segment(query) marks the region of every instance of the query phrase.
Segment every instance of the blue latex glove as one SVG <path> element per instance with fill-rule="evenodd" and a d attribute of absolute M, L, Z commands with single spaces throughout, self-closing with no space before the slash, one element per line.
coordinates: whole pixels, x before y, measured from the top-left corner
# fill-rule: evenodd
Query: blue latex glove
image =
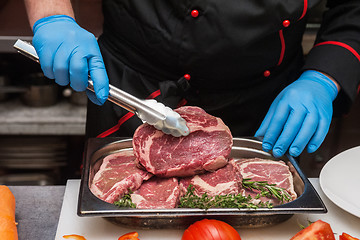
<path fill-rule="evenodd" d="M 75 91 L 85 91 L 88 85 L 88 75 L 90 75 L 94 83 L 95 95 L 87 89 L 87 94 L 90 100 L 96 104 L 101 105 L 105 102 L 108 96 L 109 88 L 109 81 L 97 41 L 94 35 L 80 27 L 73 18 L 65 15 L 55 15 L 40 19 L 34 24 L 33 29 L 34 36 L 32 42 L 38 54 L 41 66 L 45 76 L 51 79 L 55 79 L 55 82 L 62 86 L 70 85 Z"/>
<path fill-rule="evenodd" d="M 260 137 L 264 136 L 262 145 L 264 151 L 268 151 L 273 150 L 274 157 L 281 157 L 289 148 L 289 154 L 295 157 L 299 156 L 306 146 L 309 153 L 316 151 L 325 138 L 330 126 L 333 111 L 332 106 L 332 101 L 337 97 L 338 90 L 334 82 L 322 73 L 312 70 L 308 70 L 303 73 L 300 78 L 287 87 L 276 97 L 255 136 Z"/>

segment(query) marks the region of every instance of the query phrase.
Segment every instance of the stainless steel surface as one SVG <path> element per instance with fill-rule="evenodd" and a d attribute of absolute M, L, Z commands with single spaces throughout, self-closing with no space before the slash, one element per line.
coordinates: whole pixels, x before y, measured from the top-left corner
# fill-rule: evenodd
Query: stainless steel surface
<path fill-rule="evenodd" d="M 18 39 L 13 46 L 18 52 L 31 59 L 34 61 L 39 63 L 39 58 L 34 47 L 29 43 Z"/>
<path fill-rule="evenodd" d="M 14 93 L 20 94 L 20 98 L 25 105 L 36 107 L 44 107 L 54 105 L 58 100 L 59 93 L 59 89 L 58 85 L 50 81 L 41 73 L 28 74 L 26 81 L 26 86 L 11 86 L 8 84 L 1 88 L 2 78 L 0 75 L 0 101 L 2 96 L 6 96 L 6 94 L 16 94 Z"/>
<path fill-rule="evenodd" d="M 46 174 L 36 173 L 20 173 L 16 174 L 7 174 L 0 176 L 0 184 L 14 186 L 25 186 L 34 185 L 41 186 L 50 185 L 54 185 L 55 183 L 54 179 L 50 177 L 50 176 Z"/>
<path fill-rule="evenodd" d="M 0 138 L 0 184 L 17 185 L 49 185 L 58 183 L 62 176 L 64 170 L 68 165 L 67 143 L 65 138 L 52 137 L 26 136 L 8 136 Z"/>
<path fill-rule="evenodd" d="M 82 106 L 86 106 L 87 104 L 88 99 L 86 93 L 84 92 L 77 92 L 70 88 L 65 88 L 62 93 L 65 98 L 68 98 L 69 102 L 75 105 Z"/>
<path fill-rule="evenodd" d="M 186 125 L 186 121 L 176 112 L 153 99 L 151 100 L 143 100 L 139 99 L 134 96 L 111 85 L 109 85 L 109 93 L 108 100 L 121 107 L 129 111 L 134 113 L 143 121 L 151 125 L 154 125 L 157 129 L 162 130 L 165 134 L 170 134 L 176 137 L 189 135 L 189 130 Z M 30 43 L 25 42 L 21 40 L 17 40 L 14 46 L 20 53 L 34 60 L 35 61 L 39 62 L 39 59 L 35 49 Z M 89 76 L 87 89 L 94 92 L 94 87 L 93 82 Z"/>
<path fill-rule="evenodd" d="M 13 47 L 15 41 L 20 38 L 29 42 L 33 41 L 32 40 L 32 36 L 28 35 L 29 36 L 17 36 L 4 35 L 0 36 L 0 54 L 6 53 L 4 54 L 11 53 L 15 53 L 17 52 Z"/>
<path fill-rule="evenodd" d="M 0 90 L 0 94 L 18 93 L 23 93 L 28 90 L 26 89 L 28 88 L 23 87 L 13 86 L 4 86 L 6 87 L 1 87 Z"/>
<path fill-rule="evenodd" d="M 78 205 L 78 215 L 86 217 L 102 217 L 116 224 L 128 225 L 137 228 L 179 228 L 187 226 L 196 220 L 206 218 L 212 218 L 226 221 L 235 227 L 252 228 L 267 226 L 279 223 L 288 219 L 294 214 L 303 213 L 323 213 L 327 212 L 326 208 L 321 199 L 307 178 L 302 172 L 297 163 L 291 156 L 287 156 L 280 158 L 289 165 L 290 170 L 293 174 L 295 190 L 298 195 L 297 199 L 291 202 L 270 209 L 266 208 L 252 209 L 210 209 L 206 210 L 198 209 L 134 209 L 120 208 L 99 199 L 91 193 L 89 187 L 94 175 L 98 170 L 104 157 L 115 152 L 132 149 L 132 139 L 106 138 L 99 139 L 96 138 L 88 140 L 85 150 L 85 159 L 81 182 Z M 234 143 L 231 155 L 234 158 L 250 158 L 257 157 L 275 160 L 269 153 L 262 151 L 261 140 L 254 138 L 234 138 Z"/>
<path fill-rule="evenodd" d="M 29 106 L 36 107 L 43 107 L 50 106 L 56 104 L 58 100 L 59 90 L 58 86 L 55 84 L 51 84 L 49 85 L 32 85 L 28 87 L 27 91 L 26 91 L 21 95 L 21 99 L 24 104 Z"/>
<path fill-rule="evenodd" d="M 8 96 L 8 92 L 2 91 L 6 88 L 9 87 L 10 81 L 9 77 L 5 75 L 0 75 L 0 101 L 6 100 L 7 99 L 9 95 Z"/>

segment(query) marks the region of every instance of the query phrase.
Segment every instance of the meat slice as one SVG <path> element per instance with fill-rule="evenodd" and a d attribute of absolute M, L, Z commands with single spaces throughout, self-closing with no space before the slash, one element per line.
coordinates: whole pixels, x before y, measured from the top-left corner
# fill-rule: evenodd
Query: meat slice
<path fill-rule="evenodd" d="M 143 183 L 140 188 L 131 195 L 131 199 L 133 203 L 135 203 L 137 208 L 144 209 L 157 209 L 164 208 L 164 209 L 177 207 L 179 200 L 180 191 L 179 189 L 178 178 L 162 178 L 154 177 L 149 180 Z"/>
<path fill-rule="evenodd" d="M 244 180 L 245 179 L 249 178 L 253 181 L 266 181 L 271 184 L 276 184 L 277 187 L 285 188 L 293 200 L 297 198 L 297 194 L 294 190 L 293 179 L 292 173 L 290 171 L 288 166 L 282 161 L 276 161 L 267 159 L 253 158 L 251 159 L 243 159 L 235 160 L 239 172 Z M 274 198 L 269 198 L 263 197 L 259 199 L 264 202 L 268 201 L 276 205 L 281 204 L 278 200 Z M 250 194 L 253 197 L 258 194 L 258 192 L 245 189 L 245 194 L 246 196 Z"/>
<path fill-rule="evenodd" d="M 139 188 L 144 180 L 148 179 L 153 175 L 145 171 L 138 168 L 135 161 L 135 157 L 132 150 L 128 150 L 126 151 L 122 151 L 118 153 L 112 154 L 104 158 L 99 170 L 95 175 L 93 179 L 92 183 L 90 187 L 91 192 L 99 198 L 107 202 L 112 203 L 120 198 L 129 192 L 129 190 L 133 191 Z"/>
<path fill-rule="evenodd" d="M 232 160 L 224 167 L 219 169 L 214 172 L 210 172 L 195 176 L 191 177 L 184 178 L 180 180 L 180 187 L 181 195 L 184 195 L 187 191 L 188 186 L 191 184 L 194 188 L 194 193 L 199 196 L 204 195 L 202 194 L 207 193 L 210 197 L 218 195 L 234 194 L 236 195 L 240 193 L 242 179 L 236 170 L 235 162 Z"/>
<path fill-rule="evenodd" d="M 187 125 L 190 131 L 190 135 L 183 137 L 173 137 L 162 132 L 147 124 L 144 124 L 138 127 L 133 136 L 133 148 L 138 161 L 142 165 L 150 172 L 158 176 L 165 177 L 172 177 L 176 176 L 181 177 L 194 175 L 208 171 L 214 171 L 226 165 L 230 154 L 233 142 L 231 132 L 221 119 L 210 115 L 200 108 L 196 107 L 186 106 L 175 110 L 187 121 Z"/>

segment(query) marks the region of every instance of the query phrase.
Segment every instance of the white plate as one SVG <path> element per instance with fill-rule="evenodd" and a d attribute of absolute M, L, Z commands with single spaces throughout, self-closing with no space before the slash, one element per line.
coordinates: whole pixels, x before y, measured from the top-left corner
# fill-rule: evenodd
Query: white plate
<path fill-rule="evenodd" d="M 344 210 L 360 218 L 360 186 L 360 146 L 358 146 L 345 151 L 337 155 L 328 161 L 323 168 L 320 173 L 319 179 L 321 188 L 327 197 L 335 204 Z"/>

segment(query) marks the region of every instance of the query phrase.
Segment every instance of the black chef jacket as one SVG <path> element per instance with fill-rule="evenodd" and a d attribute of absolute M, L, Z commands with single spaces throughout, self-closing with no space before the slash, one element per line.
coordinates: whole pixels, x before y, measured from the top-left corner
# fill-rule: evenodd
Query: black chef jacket
<path fill-rule="evenodd" d="M 249 136 L 254 134 L 266 114 L 271 103 L 284 88 L 298 78 L 303 70 L 314 69 L 326 73 L 334 78 L 340 85 L 342 90 L 339 95 L 348 103 L 355 98 L 360 75 L 360 0 L 329 0 L 327 4 L 328 10 L 323 17 L 323 22 L 314 47 L 304 61 L 301 43 L 306 24 L 308 13 L 321 0 L 222 0 L 103 0 L 104 30 L 99 39 L 99 43 L 111 84 L 120 88 L 140 98 L 154 98 L 173 108 L 186 104 L 199 106 L 212 115 L 222 118 L 230 128 L 234 136 Z M 102 107 L 89 103 L 87 122 L 87 137 L 130 136 L 141 122 L 138 118 L 107 101 Z"/>

